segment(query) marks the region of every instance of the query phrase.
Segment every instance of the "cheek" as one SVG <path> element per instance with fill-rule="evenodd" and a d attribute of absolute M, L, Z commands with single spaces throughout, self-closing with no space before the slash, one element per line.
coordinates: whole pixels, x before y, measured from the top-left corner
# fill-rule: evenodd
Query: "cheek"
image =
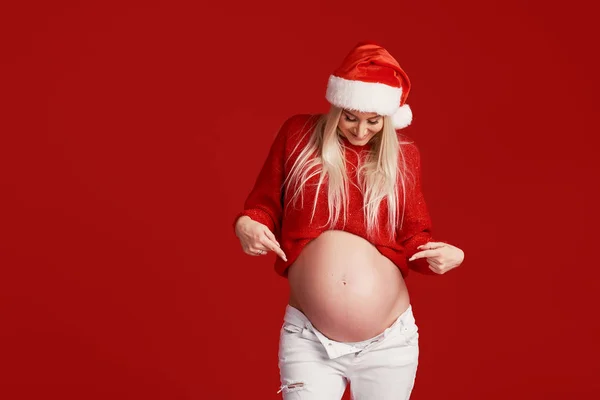
<path fill-rule="evenodd" d="M 379 133 L 383 128 L 383 124 L 384 123 L 380 122 L 379 123 L 370 127 L 370 131 L 376 134 L 377 133 Z"/>
<path fill-rule="evenodd" d="M 340 120 L 338 124 L 338 128 L 344 132 L 350 129 L 351 127 L 349 123 L 342 120 Z"/>

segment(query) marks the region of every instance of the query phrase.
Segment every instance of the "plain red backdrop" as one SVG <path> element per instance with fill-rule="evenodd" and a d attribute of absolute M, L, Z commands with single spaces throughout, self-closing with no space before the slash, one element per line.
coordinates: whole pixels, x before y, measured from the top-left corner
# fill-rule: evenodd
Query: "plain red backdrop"
<path fill-rule="evenodd" d="M 230 225 L 255 179 L 277 129 L 290 114 L 326 111 L 324 95 L 328 76 L 353 45 L 364 39 L 379 41 L 399 60 L 414 84 L 408 100 L 416 117 L 407 132 L 422 149 L 424 189 L 437 234 L 466 252 L 464 264 L 446 275 L 427 277 L 413 272 L 407 280 L 421 335 L 420 365 L 412 399 L 589 399 L 598 394 L 598 259 L 592 248 L 597 238 L 597 144 L 598 129 L 590 115 L 597 109 L 595 13 L 581 2 L 459 0 L 455 1 L 395 1 L 363 3 L 216 3 L 208 5 L 193 1 L 131 2 L 10 2 L 2 5 L 0 166 L 1 182 L 0 256 L 0 399 L 278 399 L 277 339 L 288 294 L 286 281 L 273 273 L 273 254 L 259 259 L 244 255 Z"/>

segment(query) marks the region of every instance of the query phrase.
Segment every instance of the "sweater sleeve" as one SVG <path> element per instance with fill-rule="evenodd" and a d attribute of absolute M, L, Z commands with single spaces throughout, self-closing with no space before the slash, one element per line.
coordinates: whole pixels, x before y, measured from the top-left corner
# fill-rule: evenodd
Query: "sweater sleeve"
<path fill-rule="evenodd" d="M 422 258 L 412 261 L 407 260 L 420 250 L 416 248 L 433 240 L 432 235 L 432 225 L 431 220 L 422 190 L 421 177 L 421 157 L 419 151 L 415 144 L 405 145 L 405 158 L 414 178 L 414 184 L 407 189 L 406 207 L 402 227 L 399 231 L 398 239 L 404 248 L 408 266 L 409 268 L 426 275 L 433 275 L 437 274 L 430 269 L 426 259 Z"/>
<path fill-rule="evenodd" d="M 284 180 L 284 166 L 286 143 L 289 132 L 292 128 L 294 116 L 285 121 L 276 136 L 271 146 L 266 159 L 259 173 L 254 185 L 245 202 L 243 211 L 237 214 L 233 223 L 234 230 L 237 220 L 242 216 L 247 216 L 254 220 L 267 226 L 275 235 L 279 235 L 283 205 L 282 204 L 282 188 Z"/>

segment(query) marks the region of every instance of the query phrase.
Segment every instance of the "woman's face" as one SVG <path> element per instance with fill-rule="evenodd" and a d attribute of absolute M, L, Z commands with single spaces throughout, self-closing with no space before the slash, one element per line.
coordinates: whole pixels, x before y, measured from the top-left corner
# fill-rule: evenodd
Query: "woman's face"
<path fill-rule="evenodd" d="M 345 137 L 349 140 L 351 144 L 361 146 L 367 144 L 371 138 L 382 130 L 384 117 L 373 112 L 367 113 L 345 110 L 343 110 L 338 123 L 338 127 Z"/>

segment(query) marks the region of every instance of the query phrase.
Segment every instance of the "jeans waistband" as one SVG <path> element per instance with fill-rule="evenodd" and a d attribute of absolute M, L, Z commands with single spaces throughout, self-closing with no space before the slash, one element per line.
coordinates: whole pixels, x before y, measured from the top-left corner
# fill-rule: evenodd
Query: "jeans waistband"
<path fill-rule="evenodd" d="M 311 329 L 326 347 L 329 343 L 341 343 L 354 346 L 352 347 L 363 347 L 376 340 L 380 340 L 391 334 L 392 332 L 399 331 L 404 327 L 415 324 L 415 319 L 412 310 L 412 305 L 409 305 L 405 311 L 399 315 L 395 322 L 381 333 L 369 339 L 358 342 L 337 342 L 326 337 L 312 325 L 309 319 L 303 312 L 288 304 L 284 316 L 284 321 L 300 327 Z"/>

